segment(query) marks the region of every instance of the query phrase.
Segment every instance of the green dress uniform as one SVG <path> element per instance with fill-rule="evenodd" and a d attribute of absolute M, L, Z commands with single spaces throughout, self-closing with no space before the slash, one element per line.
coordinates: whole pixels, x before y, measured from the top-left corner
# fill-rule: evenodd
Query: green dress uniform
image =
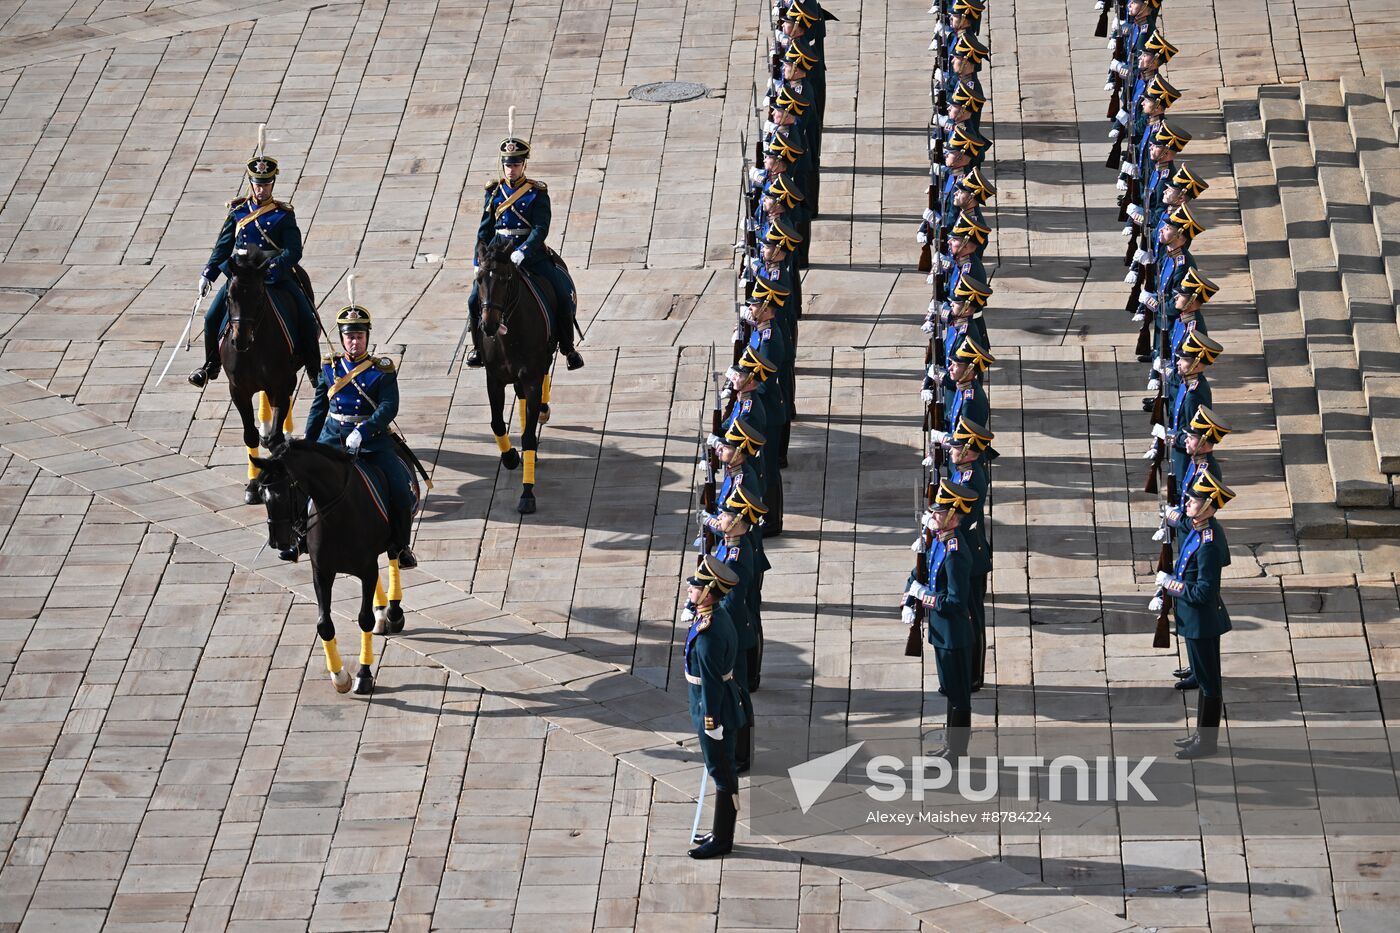
<path fill-rule="evenodd" d="M 952 477 L 955 482 L 978 492 L 978 498 L 964 520 L 962 530 L 972 556 L 970 570 L 968 602 L 975 640 L 972 655 L 972 692 L 979 691 L 984 684 L 987 652 L 985 605 L 990 574 L 993 568 L 992 549 L 986 526 L 985 508 L 990 480 L 985 460 L 980 458 L 972 463 L 953 467 Z"/>

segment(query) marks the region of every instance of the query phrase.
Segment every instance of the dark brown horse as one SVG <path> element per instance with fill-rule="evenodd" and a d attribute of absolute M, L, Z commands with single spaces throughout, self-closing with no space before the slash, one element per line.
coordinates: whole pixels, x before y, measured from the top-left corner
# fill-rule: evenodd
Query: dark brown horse
<path fill-rule="evenodd" d="M 256 504 L 255 482 L 259 472 L 253 462 L 260 444 L 271 450 L 285 440 L 284 430 L 291 430 L 291 409 L 300 365 L 293 351 L 293 338 L 274 308 L 264 281 L 266 265 L 278 254 L 254 248 L 237 249 L 228 266 L 230 279 L 227 289 L 228 326 L 220 342 L 220 358 L 227 377 L 232 403 L 240 415 L 249 462 L 245 503 Z M 314 306 L 309 282 L 303 277 L 288 284 L 288 288 L 301 287 Z M 255 422 L 254 403 L 259 392 L 259 417 Z"/>
<path fill-rule="evenodd" d="M 511 386 L 520 402 L 522 420 L 521 435 L 524 469 L 522 492 L 517 508 L 522 515 L 536 512 L 535 469 L 542 404 L 547 403 L 548 381 L 556 341 L 550 331 L 554 308 L 542 306 L 516 266 L 509 260 L 510 246 L 487 247 L 480 256 L 478 291 L 482 315 L 482 349 L 491 414 L 491 428 L 501 454 L 501 462 L 509 471 L 517 468 L 523 460 L 509 440 L 505 418 L 505 387 Z M 552 304 L 555 299 L 546 282 L 538 285 L 546 303 Z"/>
<path fill-rule="evenodd" d="M 355 694 L 366 695 L 373 691 L 373 634 L 395 634 L 403 630 L 402 593 L 397 559 L 389 562 L 388 612 L 379 612 L 375 605 L 383 600 L 377 559 L 389 549 L 391 528 L 375 503 L 364 475 L 351 454 L 308 440 L 295 440 L 276 447 L 271 457 L 252 459 L 261 472 L 253 484 L 268 513 L 269 547 L 280 550 L 296 547 L 298 535 L 306 537 L 318 607 L 318 630 L 333 685 L 342 694 L 352 687 L 351 677 L 341 664 L 331 613 L 332 590 L 337 573 L 359 578 L 362 598 L 357 620 L 361 633 L 360 666 L 352 681 Z M 314 506 L 308 517 L 307 498 Z"/>

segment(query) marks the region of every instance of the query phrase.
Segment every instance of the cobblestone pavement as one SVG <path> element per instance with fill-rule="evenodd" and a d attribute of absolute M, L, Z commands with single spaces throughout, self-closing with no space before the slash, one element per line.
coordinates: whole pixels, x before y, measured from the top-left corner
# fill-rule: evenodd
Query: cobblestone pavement
<path fill-rule="evenodd" d="M 742 831 L 735 856 L 702 864 L 683 857 L 698 769 L 678 669 L 677 583 L 686 553 L 710 346 L 728 341 L 739 154 L 765 12 L 757 2 L 457 2 L 10 0 L 0 3 L 0 740 L 0 925 L 7 929 L 844 929 L 1387 929 L 1400 889 L 1393 863 L 1400 839 L 1376 814 L 1299 813 L 1295 835 L 1227 829 L 1181 838 L 995 834 L 773 841 Z M 991 686 L 976 699 L 977 726 L 1185 720 L 1144 610 L 1155 504 L 1138 489 L 1141 378 L 1126 317 L 1101 118 L 1104 53 L 1089 2 L 991 0 L 992 108 L 983 121 L 995 143 L 997 296 L 989 316 L 999 360 L 991 388 L 999 435 Z M 933 665 L 904 658 L 894 598 L 908 570 L 923 280 L 909 271 L 926 180 L 927 2 L 832 0 L 822 208 L 808 273 L 786 525 L 765 590 L 768 654 L 758 711 L 767 730 L 871 721 L 932 728 L 943 718 Z M 402 358 L 405 431 L 435 470 L 418 546 L 424 570 L 405 574 L 409 629 L 382 647 L 377 693 L 367 702 L 331 692 L 315 644 L 308 572 L 260 552 L 262 514 L 241 504 L 242 450 L 221 382 L 199 395 L 176 378 L 154 385 L 260 121 L 306 237 L 306 263 L 327 310 L 338 307 L 350 269 L 383 347 Z M 1198 259 L 1222 288 L 1211 318 L 1231 352 L 1217 365 L 1217 406 L 1232 424 L 1229 602 L 1237 629 L 1225 643 L 1231 722 L 1389 726 L 1400 691 L 1395 544 L 1294 539 L 1215 89 L 1376 69 L 1400 48 L 1400 15 L 1380 0 L 1328 6 L 1167 0 L 1195 171 L 1209 179 Z M 577 275 L 588 368 L 559 378 L 540 456 L 539 515 L 515 514 L 516 477 L 498 472 L 479 373 L 444 374 L 462 321 L 480 183 L 489 178 L 510 105 L 554 196 L 558 246 Z M 707 84 L 708 98 L 670 106 L 629 100 L 630 86 L 671 77 Z"/>

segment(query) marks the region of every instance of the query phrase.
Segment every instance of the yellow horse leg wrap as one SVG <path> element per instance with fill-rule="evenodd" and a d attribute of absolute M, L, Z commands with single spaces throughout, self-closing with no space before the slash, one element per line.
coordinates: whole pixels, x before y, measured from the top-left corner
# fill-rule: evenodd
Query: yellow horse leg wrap
<path fill-rule="evenodd" d="M 247 448 L 247 452 L 249 459 L 247 470 L 247 477 L 249 480 L 256 479 L 260 474 L 259 468 L 252 462 L 252 458 L 259 454 L 259 449 L 255 447 L 253 448 Z"/>
<path fill-rule="evenodd" d="M 291 408 L 289 408 L 284 418 L 283 429 L 284 433 L 289 433 L 293 431 L 294 423 L 293 414 Z"/>
<path fill-rule="evenodd" d="M 387 605 L 388 601 L 385 594 L 382 577 L 377 577 L 376 582 L 376 587 L 373 601 L 373 605 L 377 608 L 381 608 Z"/>
<path fill-rule="evenodd" d="M 374 661 L 373 640 L 373 632 L 365 632 L 361 631 L 361 648 L 359 661 L 363 665 L 372 665 Z"/>
<path fill-rule="evenodd" d="M 552 381 L 550 375 L 545 375 L 543 379 L 541 397 L 542 404 L 548 404 L 550 401 L 550 394 Z"/>
<path fill-rule="evenodd" d="M 340 672 L 343 666 L 335 638 L 322 641 L 322 646 L 326 661 L 328 672 L 332 674 L 336 674 Z"/>
<path fill-rule="evenodd" d="M 508 435 L 495 435 L 495 440 L 499 450 L 502 453 L 508 452 L 511 448 L 511 443 Z"/>
<path fill-rule="evenodd" d="M 273 416 L 273 410 L 268 396 L 266 392 L 258 392 L 258 419 L 261 423 L 266 424 L 271 423 Z"/>
<path fill-rule="evenodd" d="M 533 485 L 535 481 L 536 455 L 536 451 L 525 451 L 523 455 L 524 468 L 523 477 L 523 483 Z"/>
<path fill-rule="evenodd" d="M 523 432 L 527 414 L 527 403 L 525 399 L 518 400 L 519 418 L 519 427 Z"/>
<path fill-rule="evenodd" d="M 389 588 L 388 593 L 390 601 L 401 601 L 403 596 L 401 584 L 401 576 L 400 567 L 398 559 L 391 559 L 389 562 Z"/>

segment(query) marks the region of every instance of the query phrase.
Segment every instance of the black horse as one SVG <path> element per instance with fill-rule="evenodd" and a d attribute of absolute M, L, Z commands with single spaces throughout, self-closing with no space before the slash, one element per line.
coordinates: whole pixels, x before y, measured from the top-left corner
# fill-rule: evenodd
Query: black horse
<path fill-rule="evenodd" d="M 341 694 L 351 689 L 351 678 L 341 665 L 330 613 L 333 583 L 338 572 L 359 578 L 363 595 L 357 621 L 361 631 L 360 666 L 353 680 L 354 693 L 365 696 L 373 691 L 373 637 L 378 616 L 374 604 L 382 600 L 377 559 L 390 545 L 390 526 L 376 505 L 365 476 L 350 454 L 312 441 L 294 440 L 278 446 L 271 457 L 252 460 L 261 472 L 255 484 L 268 513 L 269 546 L 280 550 L 295 547 L 298 535 L 306 535 L 319 611 L 318 631 L 333 684 Z M 391 559 L 388 609 L 379 620 L 381 634 L 395 634 L 403 630 L 402 593 L 397 562 Z M 308 518 L 307 499 L 314 505 Z"/>
<path fill-rule="evenodd" d="M 265 267 L 278 254 L 251 247 L 237 249 L 229 264 L 229 282 L 227 288 L 228 326 L 220 342 L 220 357 L 228 382 L 232 401 L 242 420 L 243 440 L 250 459 L 245 502 L 256 505 L 257 468 L 253 462 L 260 444 L 271 450 L 285 441 L 284 430 L 291 430 L 291 407 L 300 365 L 293 349 L 294 339 L 274 308 L 265 283 Z M 309 282 L 303 274 L 290 287 L 301 287 L 314 306 Z M 254 416 L 254 396 L 263 393 L 259 401 L 261 429 Z"/>
<path fill-rule="evenodd" d="M 556 341 L 550 330 L 556 299 L 547 283 L 536 283 L 540 297 L 525 282 L 520 271 L 510 260 L 510 246 L 498 244 L 485 248 L 479 258 L 478 293 L 482 314 L 482 350 L 491 414 L 491 428 L 501 454 L 501 462 L 509 471 L 517 468 L 523 460 L 509 440 L 505 418 L 505 387 L 510 384 L 520 402 L 522 421 L 521 435 L 524 469 L 522 493 L 517 508 L 522 515 L 536 512 L 535 470 L 542 406 L 547 402 L 548 382 Z"/>

